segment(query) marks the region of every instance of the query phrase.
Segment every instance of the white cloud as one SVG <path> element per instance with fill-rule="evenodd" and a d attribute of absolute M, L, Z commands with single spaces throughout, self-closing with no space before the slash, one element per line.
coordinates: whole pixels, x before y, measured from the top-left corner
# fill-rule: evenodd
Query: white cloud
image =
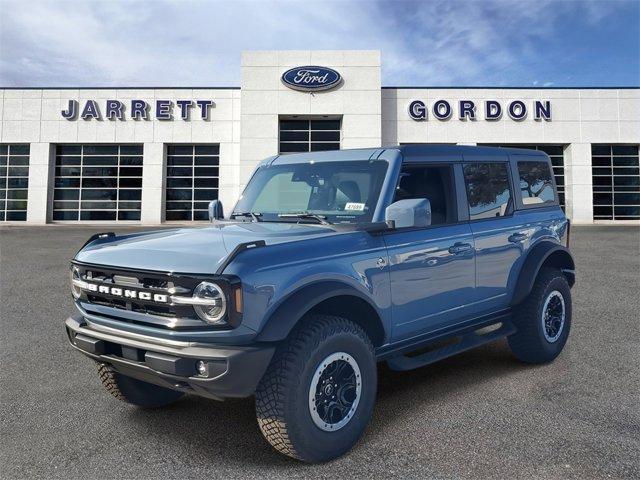
<path fill-rule="evenodd" d="M 30 2 L 22 0 L 0 3 L 0 84 L 30 86 L 141 86 L 213 86 L 240 85 L 239 55 L 242 50 L 261 49 L 381 49 L 383 56 L 383 85 L 477 85 L 532 84 L 541 40 L 552 36 L 560 21 L 568 15 L 584 15 L 587 22 L 600 22 L 608 12 L 598 3 L 536 1 L 461 2 L 453 1 L 414 2 L 316 1 L 298 2 L 116 1 L 60 1 Z"/>

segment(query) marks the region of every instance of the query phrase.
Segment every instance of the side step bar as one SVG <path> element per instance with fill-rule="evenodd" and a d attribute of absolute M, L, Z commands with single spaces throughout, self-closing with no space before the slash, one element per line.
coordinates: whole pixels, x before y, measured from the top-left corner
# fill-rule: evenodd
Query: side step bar
<path fill-rule="evenodd" d="M 492 326 L 490 326 L 466 332 L 459 335 L 450 337 L 454 342 L 445 343 L 442 347 L 437 345 L 442 342 L 432 343 L 433 348 L 415 356 L 399 355 L 391 358 L 386 361 L 392 370 L 403 371 L 415 369 L 438 361 L 462 352 L 496 340 L 515 333 L 516 328 L 510 320 L 505 320 L 500 323 L 492 324 L 499 327 L 489 331 L 486 330 Z"/>

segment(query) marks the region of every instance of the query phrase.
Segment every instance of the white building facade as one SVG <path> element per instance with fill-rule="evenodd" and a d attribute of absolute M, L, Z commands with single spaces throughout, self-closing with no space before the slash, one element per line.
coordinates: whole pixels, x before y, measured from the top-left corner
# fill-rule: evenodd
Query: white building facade
<path fill-rule="evenodd" d="M 0 89 L 0 221 L 4 223 L 113 223 L 154 225 L 166 222 L 206 221 L 208 201 L 219 198 L 229 211 L 242 190 L 257 163 L 265 157 L 293 152 L 387 146 L 409 143 L 435 143 L 519 146 L 544 150 L 551 156 L 563 206 L 574 223 L 640 223 L 640 88 L 583 89 L 382 87 L 380 77 L 381 63 L 379 51 L 255 51 L 242 53 L 242 80 L 239 88 Z M 305 90 L 304 81 L 324 83 L 333 74 L 333 85 L 314 91 Z"/>

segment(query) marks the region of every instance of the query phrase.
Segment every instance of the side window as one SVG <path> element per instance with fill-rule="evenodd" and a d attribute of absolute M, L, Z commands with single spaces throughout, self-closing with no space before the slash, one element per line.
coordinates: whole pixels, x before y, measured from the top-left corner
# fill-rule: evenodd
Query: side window
<path fill-rule="evenodd" d="M 401 171 L 399 180 L 395 195 L 394 201 L 406 199 L 418 199 L 425 198 L 430 201 L 432 215 L 431 225 L 439 225 L 457 222 L 457 216 L 453 170 L 451 166 L 434 166 L 404 165 Z"/>
<path fill-rule="evenodd" d="M 468 199 L 470 220 L 498 217 L 508 215 L 513 211 L 513 201 L 509 186 L 508 163 L 494 163 L 473 163 L 464 165 L 464 174 Z"/>
<path fill-rule="evenodd" d="M 518 161 L 519 181 L 523 204 L 528 205 L 551 203 L 555 203 L 555 194 L 550 169 L 547 162 L 539 161 Z"/>

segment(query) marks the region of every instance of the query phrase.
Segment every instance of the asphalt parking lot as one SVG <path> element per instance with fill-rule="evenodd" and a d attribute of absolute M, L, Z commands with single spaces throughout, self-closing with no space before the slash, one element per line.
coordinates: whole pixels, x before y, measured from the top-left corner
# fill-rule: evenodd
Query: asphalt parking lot
<path fill-rule="evenodd" d="M 409 373 L 395 373 L 381 366 L 378 401 L 373 420 L 360 444 L 346 457 L 320 466 L 304 465 L 276 454 L 261 437 L 253 412 L 253 399 L 220 402 L 189 396 L 166 409 L 140 411 L 110 397 L 100 385 L 93 363 L 68 347 L 61 321 L 73 310 L 68 284 L 67 261 L 88 237 L 101 227 L 0 227 L 0 381 L 1 407 L 0 478 L 313 478 L 640 478 L 640 230 L 636 227 L 573 227 L 572 248 L 578 267 L 578 281 L 573 291 L 574 311 L 572 332 L 565 350 L 554 364 L 534 367 L 519 364 L 510 354 L 505 342 L 499 342 Z"/>

